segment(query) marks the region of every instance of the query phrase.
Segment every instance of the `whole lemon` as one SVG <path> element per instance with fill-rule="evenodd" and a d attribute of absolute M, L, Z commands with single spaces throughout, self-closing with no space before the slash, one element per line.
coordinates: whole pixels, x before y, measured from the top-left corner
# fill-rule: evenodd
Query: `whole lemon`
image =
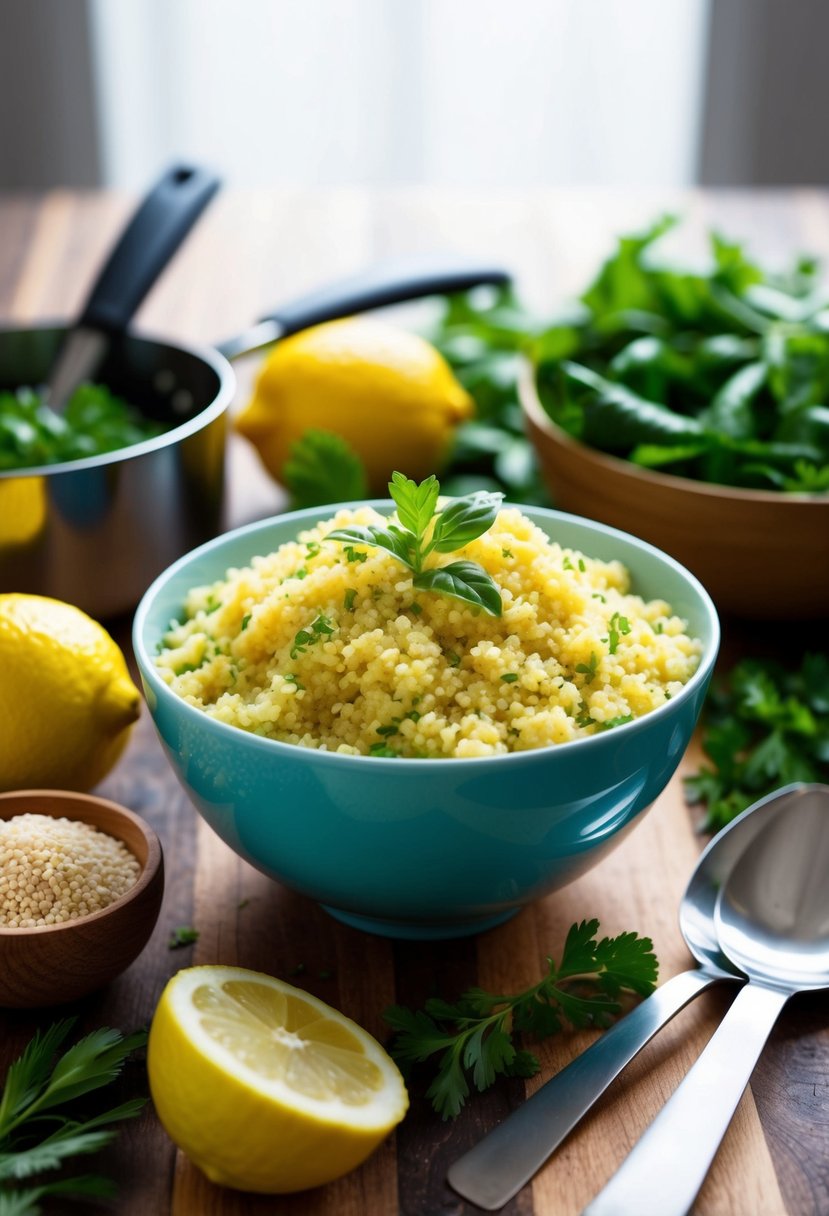
<path fill-rule="evenodd" d="M 140 713 L 140 694 L 130 678 L 123 655 L 105 629 L 76 607 L 50 598 L 22 594 L 4 594 L 0 596 L 0 790 L 46 787 L 88 790 L 104 777 L 123 751 L 131 725 Z"/>
<path fill-rule="evenodd" d="M 147 1066 L 151 1093 L 160 1121 L 171 1138 L 213 1182 L 245 1191 L 282 1194 L 322 1185 L 359 1166 L 404 1117 L 409 1101 L 400 1071 L 378 1042 L 357 1024 L 317 998 L 274 977 L 231 966 L 213 965 L 183 969 L 166 985 L 153 1018 L 148 1043 Z"/>
<path fill-rule="evenodd" d="M 237 429 L 255 445 L 266 468 L 279 481 L 292 444 L 310 429 L 326 430 L 342 436 L 362 459 L 371 491 L 385 493 L 388 480 L 395 469 L 419 481 L 440 467 L 456 426 L 473 414 L 473 403 L 440 353 L 420 336 L 373 319 L 351 318 L 316 326 L 279 342 L 263 363 L 251 401 L 237 419 Z"/>

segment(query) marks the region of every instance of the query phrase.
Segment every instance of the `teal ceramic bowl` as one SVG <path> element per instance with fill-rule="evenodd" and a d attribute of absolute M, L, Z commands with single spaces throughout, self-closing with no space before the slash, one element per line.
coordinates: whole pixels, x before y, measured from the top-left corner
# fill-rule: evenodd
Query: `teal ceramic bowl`
<path fill-rule="evenodd" d="M 177 697 L 159 677 L 152 658 L 171 618 L 179 617 L 188 589 L 222 578 L 229 567 L 243 566 L 335 512 L 332 506 L 287 514 L 230 532 L 184 556 L 154 582 L 137 608 L 133 643 L 151 715 L 174 770 L 204 819 L 232 849 L 270 877 L 322 903 L 335 917 L 360 928 L 394 937 L 439 938 L 473 933 L 499 923 L 531 901 L 580 877 L 622 840 L 665 787 L 686 748 L 700 712 L 718 648 L 719 628 L 714 606 L 700 583 L 673 559 L 634 537 L 597 523 L 540 508 L 522 508 L 551 538 L 599 559 L 621 559 L 631 571 L 634 591 L 646 598 L 665 598 L 705 645 L 700 666 L 688 684 L 670 702 L 636 721 L 588 738 L 531 751 L 484 758 L 426 760 L 344 756 L 265 739 L 212 719 Z M 389 512 L 390 502 L 374 502 L 376 509 Z"/>

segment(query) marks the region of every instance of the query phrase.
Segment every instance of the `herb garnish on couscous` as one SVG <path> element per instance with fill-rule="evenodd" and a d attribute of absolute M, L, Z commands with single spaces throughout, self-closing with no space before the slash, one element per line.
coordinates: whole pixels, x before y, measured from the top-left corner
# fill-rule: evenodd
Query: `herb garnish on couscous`
<path fill-rule="evenodd" d="M 432 478 L 418 486 L 396 475 L 391 487 L 399 511 L 387 518 L 368 506 L 340 509 L 336 514 L 213 585 L 194 588 L 186 599 L 184 621 L 172 624 L 156 661 L 162 676 L 178 696 L 220 721 L 286 743 L 354 755 L 429 758 L 486 756 L 562 743 L 620 726 L 666 703 L 696 671 L 702 647 L 663 600 L 646 601 L 630 593 L 630 577 L 620 561 L 605 562 L 557 545 L 516 508 L 500 508 L 500 497 L 482 493 L 440 504 L 438 483 Z M 294 577 L 300 558 L 307 572 L 301 582 Z M 444 572 L 462 566 L 457 581 Z M 440 555 L 452 553 L 453 561 L 441 565 Z"/>

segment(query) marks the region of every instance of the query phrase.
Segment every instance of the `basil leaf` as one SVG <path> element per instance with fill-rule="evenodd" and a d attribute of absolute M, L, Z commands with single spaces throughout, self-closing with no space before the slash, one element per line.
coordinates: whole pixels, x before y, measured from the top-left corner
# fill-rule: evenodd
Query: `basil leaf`
<path fill-rule="evenodd" d="M 363 526 L 359 525 L 350 525 L 343 528 L 334 530 L 328 533 L 326 539 L 339 541 L 351 545 L 364 545 L 383 548 L 408 567 L 414 569 L 411 553 L 411 544 L 403 530 L 391 527 L 387 529 L 374 525 Z"/>
<path fill-rule="evenodd" d="M 481 535 L 491 527 L 495 520 L 503 498 L 503 493 L 480 491 L 453 501 L 437 518 L 430 546 L 441 553 L 454 552 Z"/>
<path fill-rule="evenodd" d="M 477 563 L 461 560 L 442 567 L 432 568 L 415 574 L 413 581 L 415 587 L 422 590 L 430 590 L 482 608 L 491 615 L 500 617 L 502 613 L 501 591 L 489 574 Z"/>
<path fill-rule="evenodd" d="M 394 472 L 389 487 L 390 494 L 396 505 L 398 516 L 403 526 L 418 538 L 422 536 L 431 521 L 438 498 L 440 489 L 439 483 L 433 474 L 419 485 L 399 472 Z"/>

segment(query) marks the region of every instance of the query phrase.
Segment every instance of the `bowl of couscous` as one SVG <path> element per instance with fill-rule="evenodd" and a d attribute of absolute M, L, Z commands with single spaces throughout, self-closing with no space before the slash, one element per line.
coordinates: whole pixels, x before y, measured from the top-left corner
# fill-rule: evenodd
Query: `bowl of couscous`
<path fill-rule="evenodd" d="M 156 833 L 137 815 L 116 803 L 91 795 L 59 790 L 26 790 L 0 794 L 0 1007 L 27 1008 L 63 1003 L 78 999 L 110 982 L 133 962 L 149 940 L 160 910 L 164 881 L 162 849 Z"/>
<path fill-rule="evenodd" d="M 535 898 L 576 879 L 618 843 L 665 786 L 682 756 L 701 708 L 720 640 L 716 612 L 704 588 L 675 561 L 642 541 L 602 525 L 540 508 L 499 506 L 485 531 L 432 555 L 428 578 L 407 568 L 401 514 L 390 500 L 297 511 L 228 533 L 179 560 L 148 589 L 135 617 L 134 646 L 151 715 L 174 770 L 203 817 L 235 851 L 269 876 L 319 901 L 344 922 L 393 937 L 436 938 L 472 933 L 498 923 Z"/>

